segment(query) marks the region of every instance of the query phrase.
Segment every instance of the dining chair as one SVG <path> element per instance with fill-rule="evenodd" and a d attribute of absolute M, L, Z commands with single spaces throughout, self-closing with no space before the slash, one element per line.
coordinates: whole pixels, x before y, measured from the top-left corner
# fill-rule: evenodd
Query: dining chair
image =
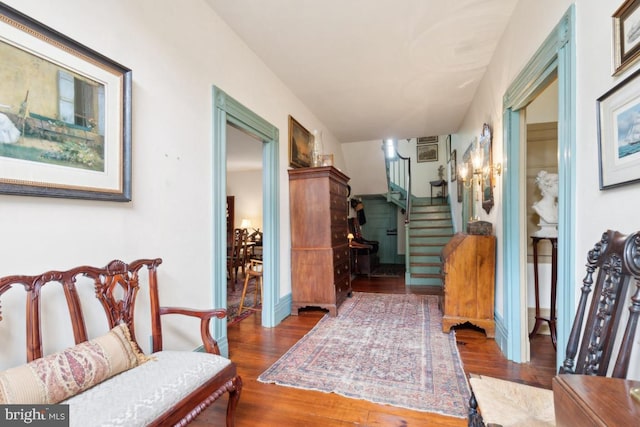
<path fill-rule="evenodd" d="M 235 228 L 230 242 L 228 242 L 227 264 L 228 274 L 232 288 L 235 292 L 235 285 L 237 282 L 238 270 L 240 268 L 244 276 L 245 272 L 247 261 L 246 257 L 247 253 L 246 243 L 247 239 L 247 229 Z"/>
<path fill-rule="evenodd" d="M 261 310 L 260 306 L 262 302 L 263 282 L 263 260 L 251 259 L 250 263 L 245 275 L 244 284 L 238 312 L 238 315 L 242 314 L 243 309 L 258 311 Z M 256 282 L 254 293 L 254 303 L 253 307 L 244 307 L 244 303 L 249 281 L 253 278 Z"/>

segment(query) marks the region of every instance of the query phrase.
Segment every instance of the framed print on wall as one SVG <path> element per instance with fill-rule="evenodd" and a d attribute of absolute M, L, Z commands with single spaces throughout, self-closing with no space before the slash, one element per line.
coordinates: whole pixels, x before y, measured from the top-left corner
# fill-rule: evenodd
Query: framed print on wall
<path fill-rule="evenodd" d="M 626 0 L 613 15 L 613 42 L 614 66 L 613 75 L 617 75 L 623 71 L 636 61 L 640 56 L 640 0 Z"/>
<path fill-rule="evenodd" d="M 456 181 L 457 175 L 457 151 L 454 149 L 451 154 L 450 167 L 451 181 Z"/>
<path fill-rule="evenodd" d="M 630 76 L 600 97 L 597 101 L 600 190 L 603 190 L 640 181 L 640 70 L 637 70 Z"/>
<path fill-rule="evenodd" d="M 19 195 L 116 201 L 131 201 L 131 70 L 17 11 L 0 2 L 0 193 Z"/>
<path fill-rule="evenodd" d="M 289 156 L 290 166 L 294 168 L 311 167 L 311 162 L 313 139 L 310 132 L 291 116 L 289 114 Z"/>
<path fill-rule="evenodd" d="M 438 161 L 438 143 L 434 144 L 429 144 L 417 145 L 417 162 L 427 162 Z"/>
<path fill-rule="evenodd" d="M 491 168 L 493 164 L 492 147 L 492 139 L 491 130 L 488 124 L 484 123 L 479 141 L 479 148 L 482 152 L 483 163 L 482 168 L 483 172 L 481 185 L 482 189 L 482 206 L 488 215 L 489 214 L 494 204 L 493 189 L 493 175 L 491 171 Z"/>

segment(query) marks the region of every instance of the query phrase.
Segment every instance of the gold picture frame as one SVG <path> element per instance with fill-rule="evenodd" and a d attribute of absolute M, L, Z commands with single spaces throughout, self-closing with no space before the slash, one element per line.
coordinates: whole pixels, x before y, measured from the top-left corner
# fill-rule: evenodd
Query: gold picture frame
<path fill-rule="evenodd" d="M 612 16 L 613 22 L 613 44 L 614 64 L 613 75 L 618 75 L 634 63 L 640 58 L 640 0 L 626 0 Z"/>
<path fill-rule="evenodd" d="M 311 166 L 313 138 L 310 132 L 305 128 L 289 114 L 289 163 L 292 168 L 302 168 Z"/>

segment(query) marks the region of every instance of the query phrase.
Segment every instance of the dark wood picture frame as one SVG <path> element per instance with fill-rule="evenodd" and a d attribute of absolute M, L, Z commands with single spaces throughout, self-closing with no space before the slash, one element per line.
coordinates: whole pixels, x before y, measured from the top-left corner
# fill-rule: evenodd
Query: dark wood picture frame
<path fill-rule="evenodd" d="M 433 144 L 424 144 L 416 146 L 417 156 L 417 163 L 424 162 L 431 162 L 438 161 L 438 144 L 437 143 Z"/>
<path fill-rule="evenodd" d="M 311 162 L 313 139 L 311 133 L 289 114 L 289 163 L 292 168 L 302 168 L 311 166 Z"/>
<path fill-rule="evenodd" d="M 456 181 L 457 177 L 457 151 L 454 149 L 451 153 L 450 167 L 451 181 Z"/>
<path fill-rule="evenodd" d="M 0 145 L 0 193 L 19 195 L 126 202 L 131 200 L 131 113 L 132 71 L 95 51 L 0 2 L 0 107 L 0 114 L 13 135 Z M 10 65 L 19 71 L 12 80 L 1 78 L 12 72 L 2 64 Z"/>
<path fill-rule="evenodd" d="M 492 167 L 493 163 L 492 148 L 492 133 L 489 125 L 485 123 L 483 126 L 481 135 L 479 141 L 479 147 L 483 152 L 483 161 L 482 184 L 481 186 L 482 190 L 482 207 L 488 215 L 494 205 L 493 185 L 493 179 Z"/>
<path fill-rule="evenodd" d="M 640 58 L 640 0 L 626 0 L 612 16 L 613 24 L 613 46 L 614 64 L 613 75 L 618 75 L 634 63 Z"/>
<path fill-rule="evenodd" d="M 634 183 L 640 182 L 640 120 L 636 119 L 640 116 L 640 69 L 636 71 L 596 100 L 598 114 L 597 121 L 599 169 L 599 189 L 604 190 Z"/>

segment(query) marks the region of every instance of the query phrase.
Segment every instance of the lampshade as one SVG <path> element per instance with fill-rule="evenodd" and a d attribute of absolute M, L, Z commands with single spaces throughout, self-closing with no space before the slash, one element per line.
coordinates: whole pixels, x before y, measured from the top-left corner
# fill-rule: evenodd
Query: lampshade
<path fill-rule="evenodd" d="M 240 228 L 245 229 L 251 228 L 251 221 L 248 219 L 242 219 L 241 223 Z"/>

